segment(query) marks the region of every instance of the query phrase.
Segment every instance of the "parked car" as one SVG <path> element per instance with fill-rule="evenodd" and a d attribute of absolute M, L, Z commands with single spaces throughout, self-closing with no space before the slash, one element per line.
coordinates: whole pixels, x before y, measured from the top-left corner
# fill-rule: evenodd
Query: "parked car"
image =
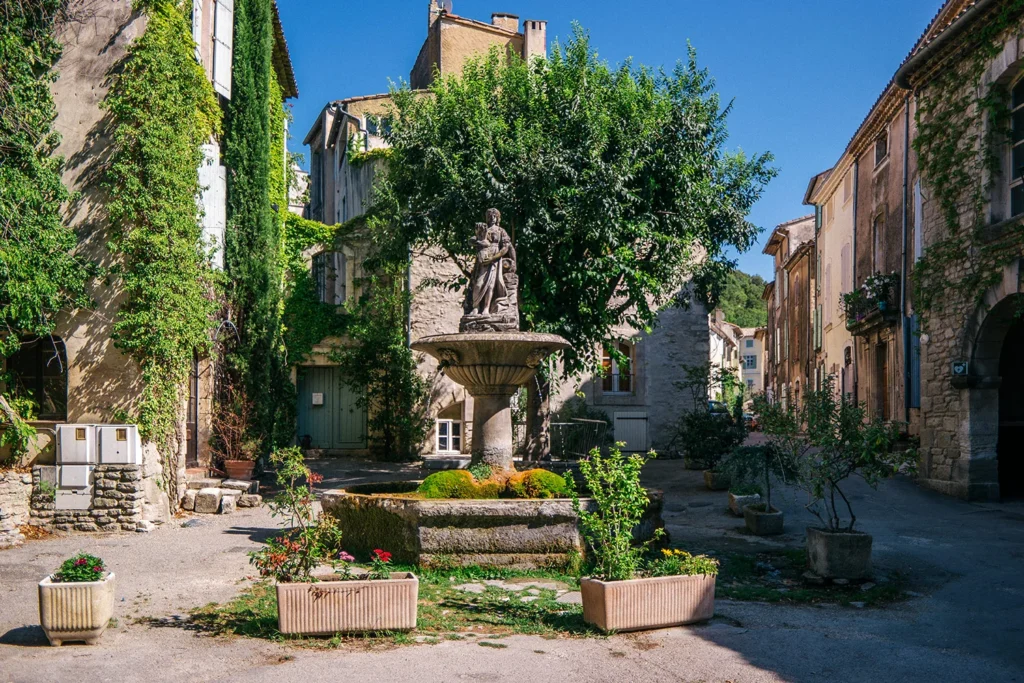
<path fill-rule="evenodd" d="M 722 419 L 731 420 L 731 414 L 727 404 L 721 401 L 713 400 L 709 400 L 708 405 L 709 413 Z"/>

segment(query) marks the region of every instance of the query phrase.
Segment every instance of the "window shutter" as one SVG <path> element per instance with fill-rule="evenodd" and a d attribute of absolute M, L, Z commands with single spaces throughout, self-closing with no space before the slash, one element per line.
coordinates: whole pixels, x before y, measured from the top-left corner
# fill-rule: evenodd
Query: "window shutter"
<path fill-rule="evenodd" d="M 192 0 L 192 33 L 195 45 L 195 54 L 197 61 L 202 61 L 200 43 L 202 36 L 202 26 L 203 0 Z"/>
<path fill-rule="evenodd" d="M 345 254 L 341 252 L 332 252 L 334 281 L 333 302 L 336 306 L 344 303 L 346 299 L 346 287 L 347 279 Z"/>
<path fill-rule="evenodd" d="M 233 0 L 216 0 L 214 32 L 213 83 L 215 90 L 229 100 L 231 96 L 231 87 L 233 32 Z"/>

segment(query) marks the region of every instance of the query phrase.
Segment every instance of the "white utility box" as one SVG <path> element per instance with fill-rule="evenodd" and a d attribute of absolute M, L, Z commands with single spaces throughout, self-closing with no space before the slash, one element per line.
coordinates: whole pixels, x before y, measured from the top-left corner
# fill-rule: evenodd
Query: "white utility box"
<path fill-rule="evenodd" d="M 141 439 L 136 425 L 97 425 L 99 460 L 99 464 L 141 464 Z"/>
<path fill-rule="evenodd" d="M 89 509 L 91 504 L 93 488 L 90 478 L 95 465 L 74 465 L 62 464 L 57 466 L 57 488 L 55 500 L 55 507 L 59 510 L 80 510 Z"/>
<path fill-rule="evenodd" d="M 89 424 L 63 424 L 57 426 L 56 458 L 57 464 L 79 464 L 83 465 L 96 463 L 96 426 Z"/>
<path fill-rule="evenodd" d="M 58 489 L 55 496 L 55 510 L 86 510 L 90 509 L 92 498 L 92 491 L 90 487 L 89 489 Z"/>

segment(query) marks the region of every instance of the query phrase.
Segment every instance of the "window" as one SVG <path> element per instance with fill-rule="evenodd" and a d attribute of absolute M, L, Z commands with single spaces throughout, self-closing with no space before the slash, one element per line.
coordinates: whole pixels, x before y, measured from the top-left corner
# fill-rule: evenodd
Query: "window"
<path fill-rule="evenodd" d="M 775 362 L 777 365 L 781 358 L 781 331 L 780 327 L 776 326 L 775 331 Z"/>
<path fill-rule="evenodd" d="M 1021 177 L 1024 173 L 1024 78 L 1013 85 L 1011 97 L 1012 124 L 1011 145 L 1011 160 L 1009 177 L 1010 191 L 1010 215 L 1014 216 L 1024 213 L 1024 182 Z"/>
<path fill-rule="evenodd" d="M 852 290 L 853 286 L 852 284 L 851 261 L 850 252 L 851 254 L 851 248 L 850 244 L 844 244 L 841 250 L 841 280 L 839 288 L 840 293 L 846 293 Z"/>
<path fill-rule="evenodd" d="M 852 195 L 853 178 L 852 171 L 848 171 L 844 179 L 843 190 L 843 203 L 848 202 Z"/>
<path fill-rule="evenodd" d="M 633 393 L 632 348 L 631 344 L 619 342 L 616 349 L 624 361 L 620 365 L 620 359 L 615 357 L 605 348 L 602 353 L 602 365 L 603 369 L 602 388 L 603 392 L 628 394 Z"/>
<path fill-rule="evenodd" d="M 22 344 L 21 348 L 7 359 L 6 367 L 9 377 L 11 392 L 19 396 L 29 397 L 36 403 L 36 417 L 43 420 L 67 420 L 67 355 L 64 343 L 61 339 L 54 337 L 46 337 L 33 340 Z"/>
<path fill-rule="evenodd" d="M 746 382 L 748 392 L 753 392 L 754 390 L 755 380 L 751 379 L 747 379 Z"/>
<path fill-rule="evenodd" d="M 876 139 L 874 148 L 875 164 L 876 167 L 880 165 L 888 156 L 888 133 L 885 132 Z"/>
<path fill-rule="evenodd" d="M 345 303 L 347 279 L 345 253 L 334 251 L 326 251 L 315 255 L 312 260 L 313 274 L 316 285 L 318 298 L 321 302 L 334 305 L 340 305 Z"/>
<path fill-rule="evenodd" d="M 748 339 L 746 340 L 745 341 L 745 347 L 749 349 L 754 347 L 754 340 L 752 339 Z"/>
<path fill-rule="evenodd" d="M 837 303 L 833 300 L 831 274 L 831 263 L 826 264 L 824 282 L 824 304 L 823 308 L 824 314 L 824 325 L 832 324 L 832 312 Z"/>
<path fill-rule="evenodd" d="M 743 365 L 744 369 L 753 370 L 757 368 L 757 355 L 745 355 L 743 358 Z"/>
<path fill-rule="evenodd" d="M 462 422 L 458 420 L 438 419 L 436 422 L 436 449 L 437 453 L 461 453 L 462 443 Z"/>

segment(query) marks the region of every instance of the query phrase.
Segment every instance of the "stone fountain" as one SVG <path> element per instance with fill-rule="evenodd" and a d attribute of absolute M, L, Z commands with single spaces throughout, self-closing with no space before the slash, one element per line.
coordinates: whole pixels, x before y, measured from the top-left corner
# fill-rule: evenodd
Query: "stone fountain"
<path fill-rule="evenodd" d="M 325 492 L 320 500 L 324 511 L 337 519 L 349 551 L 367 553 L 374 548 L 386 548 L 398 562 L 422 565 L 457 563 L 464 565 L 534 567 L 564 564 L 584 549 L 576 514 L 570 499 L 425 500 L 412 495 L 420 482 L 392 482 L 381 484 L 366 484 Z M 450 378 L 463 385 L 474 400 L 474 426 L 472 438 L 472 462 L 488 464 L 497 475 L 513 470 L 513 440 L 510 401 L 517 388 L 530 380 L 545 357 L 569 345 L 561 336 L 519 331 L 517 294 L 516 252 L 496 209 L 488 209 L 485 223 L 478 223 L 473 241 L 476 259 L 459 333 L 429 336 L 416 341 L 411 348 L 433 355 Z M 661 518 L 662 500 L 660 492 L 651 492 L 651 503 L 642 523 L 634 532 L 637 538 L 647 540 L 664 524 Z M 584 498 L 580 504 L 594 510 L 594 501 Z"/>
<path fill-rule="evenodd" d="M 412 344 L 412 349 L 430 354 L 439 361 L 441 369 L 454 381 L 462 385 L 474 400 L 472 443 L 472 463 L 485 463 L 497 471 L 513 469 L 513 438 L 510 401 L 518 388 L 530 380 L 541 362 L 551 354 L 568 346 L 566 340 L 556 335 L 519 331 L 518 284 L 516 252 L 509 236 L 500 224 L 500 212 L 493 208 L 486 211 L 486 223 L 477 223 L 472 243 L 476 257 L 459 333 L 424 337 Z"/>

